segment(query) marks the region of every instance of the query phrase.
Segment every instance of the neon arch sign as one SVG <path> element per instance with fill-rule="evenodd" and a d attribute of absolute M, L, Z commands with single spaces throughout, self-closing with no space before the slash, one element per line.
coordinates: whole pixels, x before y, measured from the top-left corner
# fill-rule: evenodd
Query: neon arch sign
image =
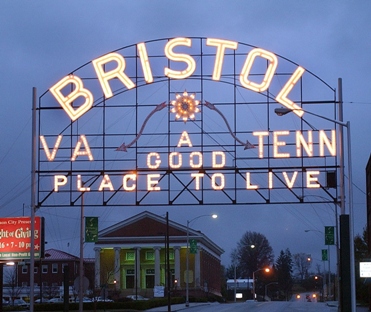
<path fill-rule="evenodd" d="M 280 74 L 279 65 L 288 61 L 267 50 L 227 40 L 211 38 L 168 38 L 155 41 L 163 44 L 163 54 L 153 53 L 152 41 L 139 43 L 101 56 L 79 68 L 87 69 L 89 77 L 77 70 L 58 81 L 40 99 L 40 125 L 43 118 L 42 113 L 54 108 L 62 109 L 70 120 L 57 135 L 53 129 L 39 135 L 39 178 L 48 182 L 39 184 L 39 206 L 54 206 L 50 202 L 51 197 L 62 198 L 65 206 L 74 205 L 83 192 L 89 192 L 98 198 L 98 206 L 113 205 L 216 204 L 279 203 L 272 194 L 277 191 L 287 191 L 292 200 L 301 202 L 308 192 L 318 189 L 325 193 L 331 201 L 337 194 L 326 186 L 323 175 L 328 171 L 334 172 L 338 170 L 335 126 L 322 130 L 301 128 L 293 130 L 272 129 L 271 124 L 246 131 L 246 125 L 241 126 L 239 110 L 241 106 L 251 105 L 260 106 L 280 105 L 290 109 L 300 118 L 305 114 L 301 106 L 312 103 L 335 106 L 334 90 L 322 82 L 330 95 L 321 101 L 304 101 L 300 90 L 299 102 L 291 98 L 298 98 L 298 89 L 303 89 L 304 68 L 290 61 L 290 71 Z M 106 124 L 112 120 L 106 117 L 111 110 L 129 118 L 124 112 L 127 107 L 134 108 L 136 124 L 128 134 L 118 131 L 109 133 L 107 124 L 100 135 L 90 129 L 87 134 L 80 124 L 89 119 L 94 110 L 100 111 Z M 215 100 L 215 90 L 209 88 L 210 82 L 232 85 L 234 89 L 265 97 L 269 104 L 256 101 L 240 103 L 235 95 L 230 102 L 207 101 L 210 93 Z M 159 83 L 168 86 L 164 102 L 157 104 L 151 99 L 148 103 L 138 94 L 140 90 Z M 205 130 L 206 118 L 210 114 L 224 129 L 218 133 L 228 144 L 218 142 Z M 156 135 L 156 118 L 167 116 L 166 126 L 158 125 L 162 130 Z M 168 142 L 153 146 L 150 139 L 142 142 L 148 136 L 154 138 L 161 137 Z M 192 91 L 178 89 L 179 81 L 189 85 Z M 223 87 L 218 86 L 217 91 L 225 97 Z M 234 120 L 229 115 L 230 106 L 235 113 Z M 284 160 L 293 161 L 290 165 L 283 165 Z M 98 168 L 91 169 L 93 163 L 98 163 Z M 122 135 L 129 143 L 122 144 Z M 313 165 L 310 161 L 324 159 Z M 233 62 L 233 72 L 227 67 Z M 113 101 L 117 96 L 120 100 L 118 104 Z M 106 144 L 114 138 L 116 143 Z M 125 202 L 117 199 L 125 196 Z M 277 88 L 277 78 L 281 82 Z M 44 107 L 45 102 L 52 106 Z M 102 142 L 97 145 L 94 140 Z M 51 166 L 52 170 L 44 169 Z"/>
<path fill-rule="evenodd" d="M 245 88 L 257 92 L 261 92 L 266 91 L 269 87 L 278 65 L 278 60 L 276 55 L 269 51 L 258 48 L 254 48 L 248 53 L 239 77 L 240 84 Z M 92 107 L 94 100 L 92 93 L 84 87 L 83 83 L 79 77 L 74 75 L 68 75 L 51 87 L 50 90 L 58 102 L 73 121 L 76 120 L 85 113 Z M 106 99 L 112 97 L 113 93 L 109 83 L 113 79 L 117 79 L 128 89 L 133 89 L 136 85 L 125 72 L 126 63 L 125 57 L 116 52 L 113 52 L 102 56 L 92 61 L 95 72 Z M 190 77 L 195 72 L 196 64 L 194 58 L 190 55 L 182 53 L 175 53 L 174 49 L 179 46 L 192 47 L 192 40 L 188 38 L 175 38 L 168 41 L 164 48 L 164 52 L 166 56 L 170 61 L 182 63 L 186 65 L 184 69 L 180 70 L 176 70 L 166 67 L 164 69 L 164 76 L 173 79 L 185 79 Z M 224 57 L 227 49 L 236 50 L 238 46 L 238 42 L 219 39 L 209 38 L 205 41 L 207 46 L 215 47 L 215 62 L 212 74 L 212 79 L 216 81 L 220 81 L 223 65 Z M 302 67 L 298 66 L 286 83 L 282 88 L 275 98 L 277 102 L 290 109 L 300 117 L 304 114 L 300 107 L 287 97 L 305 71 Z M 138 54 L 146 83 L 152 83 L 154 80 L 152 72 L 150 60 L 148 56 L 145 43 L 137 43 Z M 263 78 L 259 83 L 248 79 L 254 62 L 259 58 L 265 59 L 268 63 L 266 71 Z M 79 97 L 84 97 L 84 102 L 78 109 L 74 109 L 70 104 Z M 62 90 L 71 84 L 76 88 L 66 96 L 62 94 Z M 109 63 L 114 63 L 117 67 L 107 71 L 103 68 Z"/>

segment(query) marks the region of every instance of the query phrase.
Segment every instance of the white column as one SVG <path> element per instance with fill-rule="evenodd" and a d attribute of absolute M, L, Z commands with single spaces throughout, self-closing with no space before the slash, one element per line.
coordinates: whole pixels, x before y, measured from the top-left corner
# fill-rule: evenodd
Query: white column
<path fill-rule="evenodd" d="M 198 246 L 197 249 L 197 253 L 195 255 L 195 287 L 200 287 L 200 257 L 201 247 Z"/>
<path fill-rule="evenodd" d="M 174 249 L 174 264 L 175 278 L 178 282 L 178 286 L 179 288 L 181 284 L 180 281 L 180 246 L 175 246 Z"/>
<path fill-rule="evenodd" d="M 120 288 L 120 254 L 121 248 L 119 247 L 114 247 L 115 258 L 114 261 L 114 278 L 116 281 L 116 287 Z"/>
<path fill-rule="evenodd" d="M 159 286 L 160 284 L 160 277 L 161 273 L 160 268 L 160 252 L 161 248 L 159 247 L 154 247 L 155 255 L 155 286 Z"/>
<path fill-rule="evenodd" d="M 139 290 L 141 287 L 141 280 L 140 263 L 140 252 L 141 248 L 140 247 L 136 247 L 135 250 L 136 250 L 135 259 L 135 288 L 137 288 Z"/>
<path fill-rule="evenodd" d="M 96 247 L 95 249 L 94 247 L 95 255 L 95 288 L 100 288 L 101 284 L 100 277 L 100 255 L 101 249 L 100 247 Z M 41 271 L 41 268 L 40 269 Z"/>

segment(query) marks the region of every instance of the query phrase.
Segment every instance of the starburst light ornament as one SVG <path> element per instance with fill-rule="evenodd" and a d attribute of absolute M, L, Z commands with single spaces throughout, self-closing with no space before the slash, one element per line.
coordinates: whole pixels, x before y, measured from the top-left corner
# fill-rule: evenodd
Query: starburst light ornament
<path fill-rule="evenodd" d="M 182 95 L 176 94 L 176 99 L 171 102 L 173 106 L 171 110 L 172 113 L 175 113 L 175 116 L 176 120 L 181 119 L 185 122 L 189 119 L 194 119 L 195 117 L 195 113 L 201 112 L 200 111 L 200 110 L 197 106 L 199 105 L 199 101 L 195 99 L 195 94 L 190 95 L 185 91 Z"/>

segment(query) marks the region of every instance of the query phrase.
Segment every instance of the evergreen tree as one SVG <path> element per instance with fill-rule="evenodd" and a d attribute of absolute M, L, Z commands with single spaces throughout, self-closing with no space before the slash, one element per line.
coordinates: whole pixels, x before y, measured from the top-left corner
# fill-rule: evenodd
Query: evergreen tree
<path fill-rule="evenodd" d="M 293 285 L 293 280 L 292 276 L 293 268 L 293 263 L 292 256 L 288 247 L 285 251 L 281 250 L 280 254 L 276 261 L 275 267 L 276 271 L 276 275 L 278 283 L 279 289 L 280 289 L 284 292 L 285 300 L 287 301 L 290 297 L 291 290 Z"/>

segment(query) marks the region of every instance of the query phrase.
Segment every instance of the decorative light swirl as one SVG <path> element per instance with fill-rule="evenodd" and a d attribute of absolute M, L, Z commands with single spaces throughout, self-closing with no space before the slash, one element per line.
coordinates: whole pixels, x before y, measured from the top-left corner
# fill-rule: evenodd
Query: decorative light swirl
<path fill-rule="evenodd" d="M 195 94 L 190 95 L 185 91 L 182 95 L 176 94 L 176 100 L 174 100 L 170 103 L 173 105 L 171 112 L 176 114 L 175 116 L 176 120 L 181 119 L 185 122 L 189 119 L 195 119 L 195 113 L 201 112 L 200 111 L 200 110 L 197 106 L 199 105 L 199 101 L 195 99 Z"/>

